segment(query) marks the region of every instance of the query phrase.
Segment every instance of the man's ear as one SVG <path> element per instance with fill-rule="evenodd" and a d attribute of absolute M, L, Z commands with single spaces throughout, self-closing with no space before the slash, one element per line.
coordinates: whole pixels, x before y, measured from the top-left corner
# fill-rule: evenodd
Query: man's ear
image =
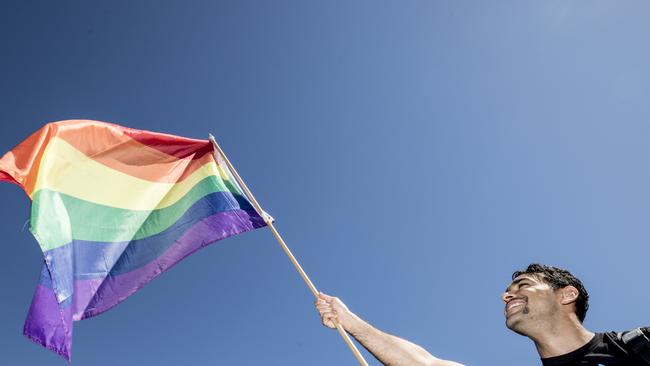
<path fill-rule="evenodd" d="M 575 287 L 571 286 L 565 286 L 564 288 L 560 289 L 561 303 L 561 304 L 566 305 L 576 302 L 576 301 L 579 296 L 579 292 Z"/>

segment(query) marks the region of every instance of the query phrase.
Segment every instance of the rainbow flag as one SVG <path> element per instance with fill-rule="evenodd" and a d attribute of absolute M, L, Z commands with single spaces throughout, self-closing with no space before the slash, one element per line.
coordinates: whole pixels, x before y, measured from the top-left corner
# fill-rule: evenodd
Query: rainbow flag
<path fill-rule="evenodd" d="M 253 208 L 230 171 L 209 140 L 198 140 L 127 128 L 113 124 L 87 120 L 70 120 L 47 124 L 0 159 L 0 179 L 19 185 L 32 200 L 30 229 L 44 253 L 44 265 L 24 327 L 24 336 L 70 360 L 71 354 L 73 322 L 98 315 L 118 304 L 188 255 L 218 240 L 264 226 L 265 222 Z"/>

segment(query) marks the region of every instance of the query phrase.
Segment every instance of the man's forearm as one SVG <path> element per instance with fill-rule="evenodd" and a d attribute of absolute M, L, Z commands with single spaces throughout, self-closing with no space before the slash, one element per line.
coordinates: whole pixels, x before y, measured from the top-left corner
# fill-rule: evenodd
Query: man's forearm
<path fill-rule="evenodd" d="M 345 329 L 381 362 L 385 365 L 392 366 L 411 366 L 415 365 L 430 366 L 461 366 L 456 363 L 439 359 L 432 355 L 423 348 L 413 343 L 398 337 L 388 334 L 377 329 L 359 317 L 353 314 L 353 320 Z"/>

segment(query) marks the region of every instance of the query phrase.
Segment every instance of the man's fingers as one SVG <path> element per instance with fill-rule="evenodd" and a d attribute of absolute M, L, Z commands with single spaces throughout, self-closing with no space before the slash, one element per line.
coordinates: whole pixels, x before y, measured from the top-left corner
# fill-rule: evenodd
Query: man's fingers
<path fill-rule="evenodd" d="M 328 304 L 319 304 L 315 307 L 318 309 L 332 309 L 332 307 Z"/>
<path fill-rule="evenodd" d="M 323 310 L 325 311 L 320 311 L 320 316 L 323 317 L 336 317 L 337 315 L 336 313 L 329 310 Z"/>
<path fill-rule="evenodd" d="M 324 300 L 320 299 L 315 302 L 316 307 L 317 306 L 322 305 L 326 306 L 329 304 Z"/>
<path fill-rule="evenodd" d="M 319 300 L 315 303 L 315 307 L 318 309 L 325 309 L 334 307 L 330 304 L 326 302 L 323 300 Z"/>
<path fill-rule="evenodd" d="M 334 325 L 337 320 L 337 318 L 335 314 L 333 313 L 327 313 L 322 316 L 323 323 L 328 326 L 332 327 L 336 326 Z"/>
<path fill-rule="evenodd" d="M 328 303 L 330 303 L 333 299 L 333 297 L 328 295 L 321 292 L 319 292 L 319 299 L 321 299 Z"/>
<path fill-rule="evenodd" d="M 336 311 L 333 308 L 333 303 L 336 298 L 320 292 L 318 298 L 315 302 L 315 305 L 321 316 L 322 322 L 324 326 L 331 328 L 335 328 L 338 320 Z"/>

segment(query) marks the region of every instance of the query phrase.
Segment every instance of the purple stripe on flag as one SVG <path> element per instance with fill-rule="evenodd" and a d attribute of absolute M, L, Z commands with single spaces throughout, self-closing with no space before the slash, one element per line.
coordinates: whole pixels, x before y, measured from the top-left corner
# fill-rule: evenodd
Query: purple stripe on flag
<path fill-rule="evenodd" d="M 204 247 L 216 241 L 247 231 L 264 226 L 264 222 L 256 213 L 239 210 L 218 213 L 201 220 L 190 228 L 168 249 L 158 257 L 149 263 L 133 271 L 116 275 L 109 274 L 106 278 L 82 280 L 74 281 L 74 321 L 98 315 L 118 304 L 136 291 L 187 256 Z"/>
<path fill-rule="evenodd" d="M 23 330 L 24 335 L 31 340 L 55 352 L 70 361 L 72 337 L 72 309 L 69 301 L 59 305 L 57 301 L 55 293 L 52 289 L 39 284 L 36 289 Z"/>

